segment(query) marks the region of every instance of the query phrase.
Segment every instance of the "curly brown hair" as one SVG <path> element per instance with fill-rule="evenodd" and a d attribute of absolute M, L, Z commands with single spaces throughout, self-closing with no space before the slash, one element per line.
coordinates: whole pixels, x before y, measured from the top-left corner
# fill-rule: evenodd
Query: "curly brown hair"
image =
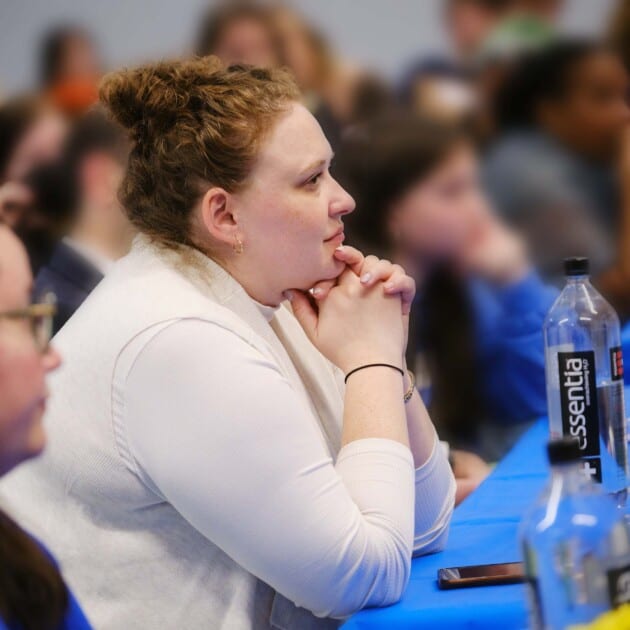
<path fill-rule="evenodd" d="M 301 94 L 288 71 L 280 69 L 267 69 L 236 65 L 225 68 L 217 57 L 203 57 L 183 61 L 161 62 L 105 75 L 100 87 L 100 97 L 118 123 L 129 130 L 132 143 L 126 174 L 119 193 L 121 202 L 130 220 L 141 232 L 166 245 L 175 246 L 182 244 L 197 246 L 191 235 L 191 212 L 205 189 L 215 185 L 233 193 L 243 185 L 251 169 L 263 139 L 276 121 Z"/>

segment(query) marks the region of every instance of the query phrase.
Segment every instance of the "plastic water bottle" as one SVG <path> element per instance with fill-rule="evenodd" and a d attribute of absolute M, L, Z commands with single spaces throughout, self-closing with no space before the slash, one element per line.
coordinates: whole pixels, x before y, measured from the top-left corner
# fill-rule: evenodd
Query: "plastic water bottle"
<path fill-rule="evenodd" d="M 619 504 L 625 504 L 628 484 L 628 470 L 622 357 L 619 320 L 613 309 L 590 283 L 588 275 L 588 260 L 584 258 L 565 259 L 566 285 L 549 312 L 544 323 L 544 332 L 546 359 L 546 380 L 551 439 L 566 436 L 578 439 L 582 455 L 583 468 L 594 480 L 603 484 L 605 490 L 615 496 Z"/>
<path fill-rule="evenodd" d="M 529 602 L 531 628 L 549 630 L 564 629 L 575 624 L 588 623 L 607 611 L 628 601 L 630 580 L 630 549 L 624 516 L 612 497 L 606 493 L 583 472 L 581 458 L 582 454 L 577 440 L 565 438 L 548 443 L 548 454 L 551 467 L 551 476 L 545 491 L 526 515 L 521 525 L 520 534 Z"/>

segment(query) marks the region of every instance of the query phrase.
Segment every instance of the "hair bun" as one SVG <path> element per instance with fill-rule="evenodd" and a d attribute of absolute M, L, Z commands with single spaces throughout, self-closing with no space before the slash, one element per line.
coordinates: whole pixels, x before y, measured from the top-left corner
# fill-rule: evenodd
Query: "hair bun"
<path fill-rule="evenodd" d="M 106 105 L 115 120 L 137 137 L 144 137 L 152 127 L 172 124 L 177 115 L 191 106 L 191 100 L 196 96 L 191 88 L 195 83 L 195 77 L 207 77 L 211 73 L 222 68 L 222 64 L 217 57 L 203 57 L 194 60 L 167 62 L 146 65 L 131 70 L 127 69 L 109 73 L 102 79 L 99 91 L 100 100 Z"/>

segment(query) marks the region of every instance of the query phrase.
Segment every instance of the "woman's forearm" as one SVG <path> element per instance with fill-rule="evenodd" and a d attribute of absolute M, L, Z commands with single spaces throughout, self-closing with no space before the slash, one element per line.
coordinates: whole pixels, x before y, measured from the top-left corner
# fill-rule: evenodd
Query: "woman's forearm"
<path fill-rule="evenodd" d="M 393 440 L 409 447 L 409 438 L 405 413 L 403 379 L 398 371 L 389 367 L 370 367 L 358 371 L 351 375 L 346 384 L 342 438 L 342 444 L 345 445 L 356 440 L 370 438 L 384 438 Z"/>

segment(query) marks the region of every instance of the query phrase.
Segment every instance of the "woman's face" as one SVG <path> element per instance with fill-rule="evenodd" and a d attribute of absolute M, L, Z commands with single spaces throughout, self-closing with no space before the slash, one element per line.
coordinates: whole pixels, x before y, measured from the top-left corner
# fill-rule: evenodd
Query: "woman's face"
<path fill-rule="evenodd" d="M 37 348 L 30 323 L 27 319 L 9 319 L 0 317 L 0 410 L 0 474 L 4 474 L 22 461 L 40 453 L 45 444 L 45 436 L 42 425 L 42 418 L 48 393 L 45 382 L 45 374 L 60 365 L 59 355 L 52 349 L 43 354 Z M 27 256 L 22 244 L 8 228 L 0 226 L 0 313 L 25 308 L 29 303 L 32 279 Z"/>
<path fill-rule="evenodd" d="M 598 159 L 609 159 L 614 157 L 622 137 L 622 132 L 630 120 L 630 110 L 628 106 L 628 75 L 621 62 L 614 54 L 601 52 L 589 56 L 575 66 L 565 96 L 557 102 L 550 103 L 541 107 L 541 122 L 552 133 L 558 136 L 570 146 L 587 156 Z"/>
<path fill-rule="evenodd" d="M 417 181 L 390 210 L 388 228 L 394 247 L 400 255 L 426 261 L 440 261 L 452 258 L 473 239 L 481 228 L 490 218 L 489 206 L 479 184 L 477 159 L 472 149 L 464 144 L 453 150 L 430 174 Z"/>
<path fill-rule="evenodd" d="M 318 280 L 337 278 L 344 266 L 333 257 L 334 251 L 344 240 L 342 217 L 353 210 L 355 206 L 353 199 L 332 177 L 328 169 L 334 154 L 318 123 L 308 110 L 300 104 L 294 103 L 276 125 L 263 145 L 245 188 L 234 196 L 235 211 L 244 247 L 243 253 L 235 257 L 235 263 L 241 268 L 241 276 L 256 290 L 251 295 L 267 303 L 279 303 L 282 299 L 282 292 L 288 289 L 310 289 Z"/>

